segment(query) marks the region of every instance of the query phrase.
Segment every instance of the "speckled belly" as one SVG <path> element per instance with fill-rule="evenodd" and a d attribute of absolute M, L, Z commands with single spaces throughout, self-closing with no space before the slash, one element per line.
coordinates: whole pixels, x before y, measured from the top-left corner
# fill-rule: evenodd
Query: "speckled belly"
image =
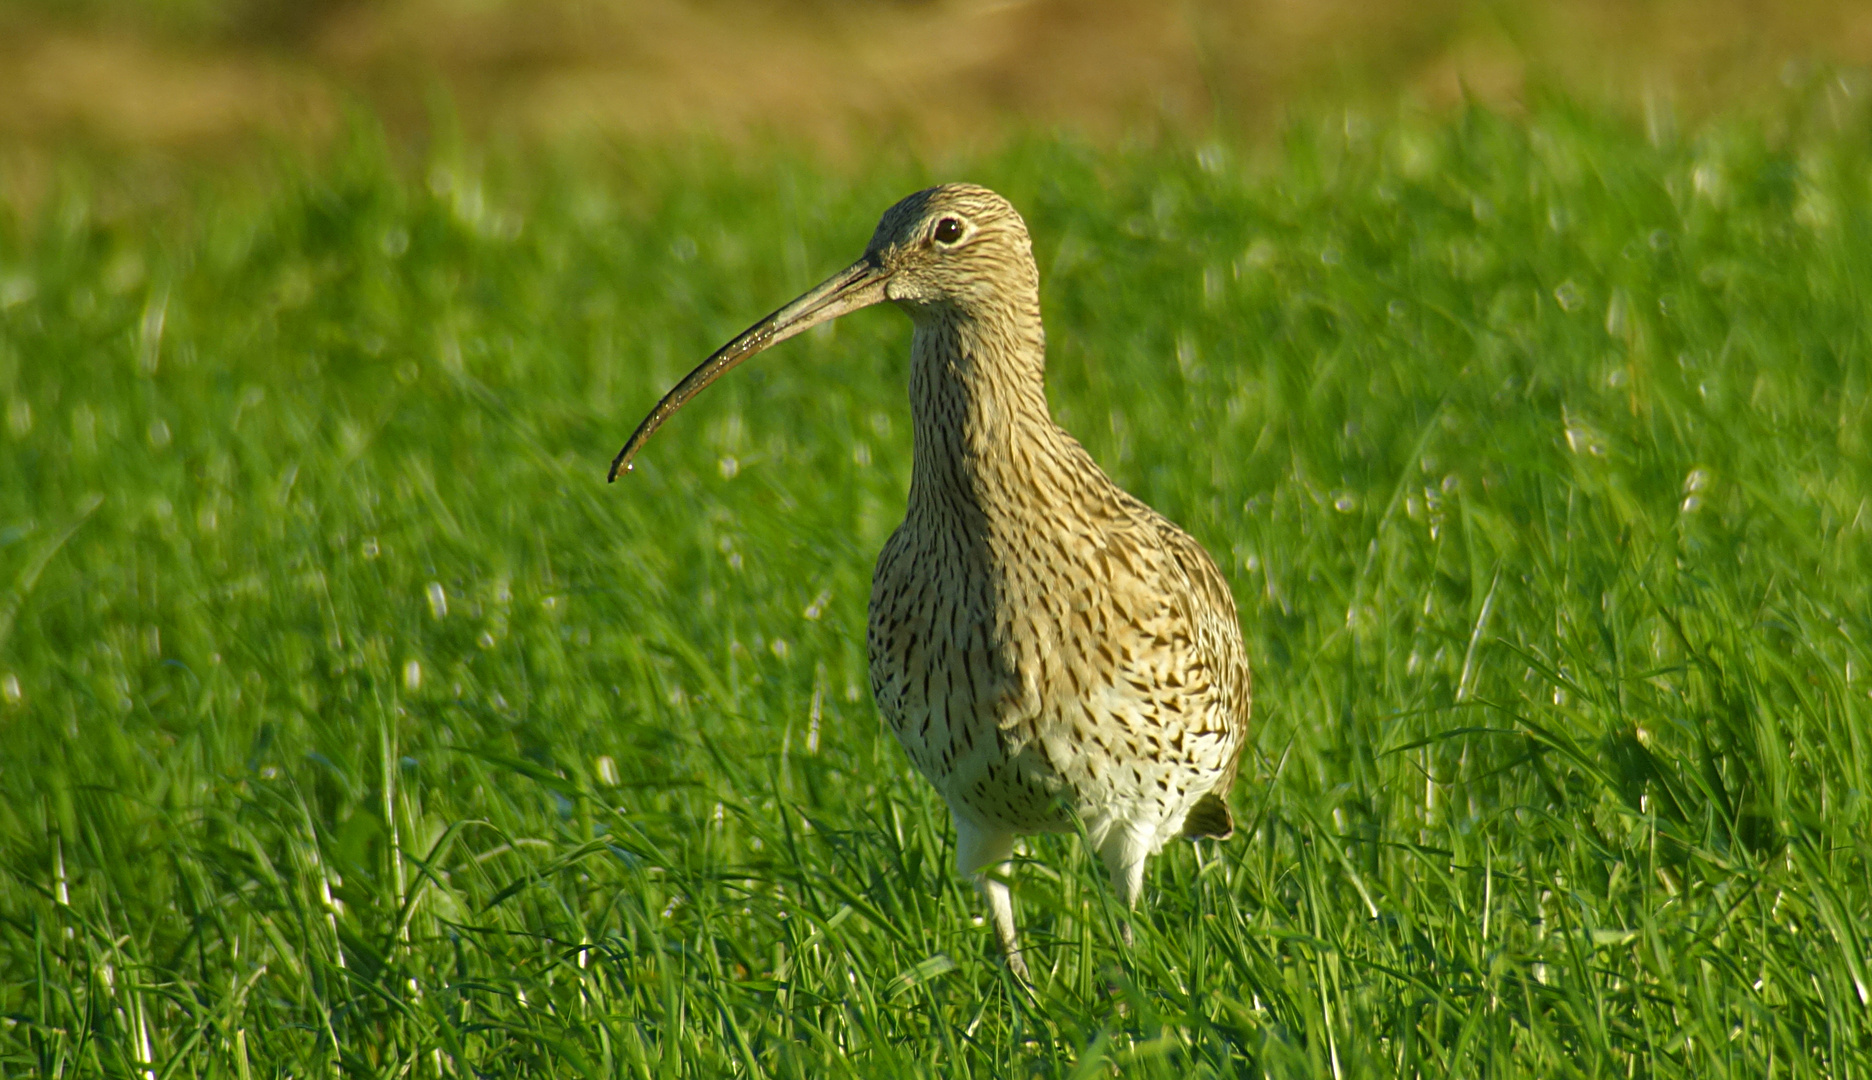
<path fill-rule="evenodd" d="M 1095 836 L 1119 826 L 1175 830 L 1190 806 L 1217 782 L 1235 751 L 1239 736 L 1210 714 L 1221 706 L 1209 693 L 1143 693 L 1113 672 L 1087 672 L 1083 658 L 1098 654 L 1097 642 L 1074 640 L 1066 623 L 1019 626 L 1017 635 L 996 635 L 992 623 L 917 590 L 923 604 L 874 605 L 870 639 L 872 688 L 881 712 L 914 763 L 956 813 L 1017 832 L 1071 831 L 1075 814 Z M 1008 636 L 1045 646 L 1003 644 Z"/>
<path fill-rule="evenodd" d="M 1023 679 L 1016 650 L 999 643 L 988 619 L 969 610 L 967 589 L 914 588 L 911 595 L 896 596 L 882 580 L 875 591 L 869 638 L 871 683 L 876 703 L 913 763 L 955 811 L 987 824 L 1028 832 L 1071 829 L 1075 797 L 1040 736 L 1041 702 L 1030 678 Z"/>

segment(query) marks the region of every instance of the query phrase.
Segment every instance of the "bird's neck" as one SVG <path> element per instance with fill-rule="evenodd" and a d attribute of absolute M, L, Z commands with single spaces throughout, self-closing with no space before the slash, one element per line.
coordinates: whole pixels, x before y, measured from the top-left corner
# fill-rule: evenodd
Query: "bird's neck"
<path fill-rule="evenodd" d="M 912 512 L 991 518 L 1037 496 L 1036 481 L 1055 471 L 1056 460 L 1068 453 L 1071 442 L 1052 421 L 1044 395 L 1044 336 L 1037 311 L 1013 310 L 986 317 L 958 318 L 939 311 L 916 319 L 910 384 L 914 437 L 914 458 L 910 500 Z"/>

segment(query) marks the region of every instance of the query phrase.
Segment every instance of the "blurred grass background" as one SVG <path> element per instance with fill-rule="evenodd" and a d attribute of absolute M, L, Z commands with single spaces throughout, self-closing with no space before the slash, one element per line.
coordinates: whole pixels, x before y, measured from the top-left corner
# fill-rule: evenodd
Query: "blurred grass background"
<path fill-rule="evenodd" d="M 1388 110 L 1399 100 L 1443 107 L 1465 99 L 1514 110 L 1545 89 L 1582 101 L 1671 109 L 1691 118 L 1774 99 L 1773 89 L 1814 69 L 1872 64 L 1872 9 L 1851 0 L 1772 4 L 1743 0 L 1257 0 L 583 0 L 7 0 L 0 4 L 0 136 L 17 148 L 85 142 L 192 154 L 248 146 L 258 137 L 327 141 L 339 134 L 345 109 L 362 106 L 405 138 L 422 134 L 444 98 L 471 134 L 534 140 L 603 135 L 649 138 L 773 136 L 852 154 L 872 151 L 881 134 L 914 141 L 925 154 L 992 144 L 1006 130 L 1053 124 L 1106 139 L 1163 127 L 1235 136 L 1274 132 L 1293 113 L 1348 106 Z"/>
<path fill-rule="evenodd" d="M 1872 1076 L 1872 609 L 1872 381 L 1866 342 L 1872 141 L 1854 5 L 1049 5 L 115 4 L 3 6 L 0 16 L 0 1076 L 257 1076 Z M 1229 845 L 1177 846 L 1153 862 L 1136 950 L 1118 947 L 1101 872 L 1068 838 L 1032 842 L 1016 888 L 1041 980 L 1032 1000 L 1011 988 L 952 858 L 945 815 L 877 722 L 865 689 L 862 625 L 872 555 L 901 514 L 908 459 L 903 320 L 868 312 L 742 368 L 671 425 L 626 484 L 601 484 L 610 453 L 661 390 L 723 339 L 859 250 L 883 206 L 925 182 L 958 175 L 995 185 L 1028 214 L 1044 276 L 1054 410 L 1118 481 L 1191 529 L 1231 579 L 1258 678 L 1254 738 Z"/>

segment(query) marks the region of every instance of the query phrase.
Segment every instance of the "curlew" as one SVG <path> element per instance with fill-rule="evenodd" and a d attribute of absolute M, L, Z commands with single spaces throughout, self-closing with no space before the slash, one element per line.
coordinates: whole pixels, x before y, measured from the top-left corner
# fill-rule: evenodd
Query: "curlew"
<path fill-rule="evenodd" d="M 1248 731 L 1250 679 L 1234 602 L 1225 579 L 1197 541 L 1111 481 L 1076 440 L 1053 422 L 1046 402 L 1038 272 L 1025 223 L 1009 201 L 982 187 L 951 183 L 912 194 L 886 211 L 861 259 L 746 330 L 686 376 L 641 423 L 610 467 L 613 481 L 660 425 L 716 379 L 752 355 L 839 315 L 889 300 L 914 322 L 910 393 L 915 448 L 906 516 L 878 557 L 869 605 L 869 676 L 876 704 L 914 764 L 947 802 L 957 835 L 957 870 L 976 880 L 1010 969 L 1027 980 L 1007 881 L 1017 835 L 1082 830 L 1128 912 L 1140 897 L 1145 861 L 1174 836 L 1227 838 L 1234 826 L 1225 800 Z"/>

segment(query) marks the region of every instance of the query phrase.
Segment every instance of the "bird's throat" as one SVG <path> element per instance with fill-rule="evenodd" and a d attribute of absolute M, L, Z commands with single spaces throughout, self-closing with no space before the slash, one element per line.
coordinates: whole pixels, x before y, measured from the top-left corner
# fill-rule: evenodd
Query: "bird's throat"
<path fill-rule="evenodd" d="M 920 504 L 990 514 L 1028 501 L 1036 474 L 1050 471 L 1051 457 L 1065 450 L 1063 436 L 1050 417 L 1044 391 L 1044 339 L 1037 320 L 930 320 L 918 322 L 913 342 L 910 393 L 915 445 L 910 499 L 913 510 Z"/>

